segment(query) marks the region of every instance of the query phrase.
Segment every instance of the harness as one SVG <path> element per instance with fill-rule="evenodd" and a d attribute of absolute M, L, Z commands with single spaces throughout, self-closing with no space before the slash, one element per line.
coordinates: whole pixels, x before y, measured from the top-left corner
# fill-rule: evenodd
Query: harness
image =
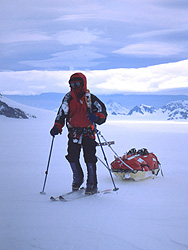
<path fill-rule="evenodd" d="M 74 143 L 82 144 L 82 140 L 84 136 L 94 136 L 94 131 L 92 127 L 90 125 L 89 127 L 83 128 L 78 127 L 74 127 L 68 128 L 69 133 L 70 133 Z"/>

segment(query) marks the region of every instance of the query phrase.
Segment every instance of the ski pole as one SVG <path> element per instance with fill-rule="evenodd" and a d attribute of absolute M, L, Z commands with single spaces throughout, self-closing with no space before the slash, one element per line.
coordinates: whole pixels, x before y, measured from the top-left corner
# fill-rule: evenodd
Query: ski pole
<path fill-rule="evenodd" d="M 113 191 L 117 191 L 119 188 L 116 187 L 112 174 L 107 160 L 103 147 L 101 143 L 100 137 L 99 136 L 97 128 L 96 130 L 96 125 L 93 123 L 95 131 L 96 132 L 99 143 L 99 144 L 101 148 L 102 154 L 103 152 L 104 159 L 106 163 L 107 168 L 109 171 L 112 182 L 114 186 L 114 187 Z"/>
<path fill-rule="evenodd" d="M 108 144 L 108 142 L 101 133 L 102 132 L 98 131 L 98 135 L 99 133 L 103 139 L 107 144 L 109 147 L 120 161 L 127 167 L 131 170 L 134 171 L 134 169 L 132 168 L 121 159 L 120 157 L 114 150 L 111 146 L 112 145 Z"/>
<path fill-rule="evenodd" d="M 104 162 L 97 156 L 97 158 L 105 167 L 105 168 L 109 169 L 108 168 Z M 111 171 L 111 170 L 110 169 L 110 171 Z"/>
<path fill-rule="evenodd" d="M 52 151 L 54 140 L 55 136 L 53 136 L 51 144 L 49 156 L 47 166 L 47 168 L 45 172 L 45 177 L 42 192 L 41 190 L 40 194 L 46 194 L 44 191 L 46 184 L 48 172 L 49 168 L 50 162 Z"/>

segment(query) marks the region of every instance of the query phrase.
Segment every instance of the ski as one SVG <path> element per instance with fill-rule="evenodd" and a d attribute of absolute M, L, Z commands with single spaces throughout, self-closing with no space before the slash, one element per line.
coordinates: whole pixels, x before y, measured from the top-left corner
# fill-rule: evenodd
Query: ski
<path fill-rule="evenodd" d="M 58 201 L 67 202 L 79 199 L 85 198 L 98 196 L 100 195 L 109 193 L 113 191 L 112 189 L 108 189 L 100 191 L 96 192 L 98 193 L 90 194 L 85 194 L 85 188 L 82 188 L 77 191 L 68 192 L 68 193 L 61 195 L 57 197 L 51 196 L 50 199 L 52 201 Z"/>
<path fill-rule="evenodd" d="M 83 193 L 84 193 L 85 189 L 86 188 L 82 187 L 78 190 L 76 191 L 71 191 L 62 195 L 56 197 L 52 196 L 51 195 L 50 200 L 55 201 L 59 201 L 61 199 L 62 201 L 64 196 L 65 197 L 70 196 L 68 197 L 73 196 L 77 196 Z"/>

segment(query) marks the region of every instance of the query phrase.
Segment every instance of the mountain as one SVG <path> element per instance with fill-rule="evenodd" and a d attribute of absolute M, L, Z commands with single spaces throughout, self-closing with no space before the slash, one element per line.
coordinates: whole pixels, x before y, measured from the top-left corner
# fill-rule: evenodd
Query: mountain
<path fill-rule="evenodd" d="M 117 102 L 111 101 L 105 102 L 109 116 L 109 117 L 118 119 L 133 120 L 188 120 L 188 100 L 176 100 L 171 102 L 165 103 L 166 104 L 159 107 L 146 104 L 136 105 L 129 109 L 121 104 L 118 98 Z M 24 106 L 23 104 L 19 104 L 1 95 L 0 98 L 0 115 L 3 115 L 9 117 L 19 118 L 26 119 L 30 117 L 35 117 L 39 109 L 28 107 L 30 106 Z M 47 105 L 46 97 L 48 96 L 49 102 L 53 103 L 54 110 L 57 110 L 57 107 L 60 105 L 63 95 L 59 94 L 55 95 L 51 93 L 51 95 L 48 94 L 40 95 Z M 32 105 L 32 101 L 31 103 L 27 100 L 28 105 Z M 56 97 L 58 100 L 59 104 L 56 103 Z M 39 116 L 44 113 L 39 112 Z M 35 115 L 30 115 L 31 112 Z M 27 96 L 24 97 L 27 99 Z M 38 96 L 39 100 L 41 100 Z M 120 100 L 121 102 L 121 97 Z"/>
<path fill-rule="evenodd" d="M 128 95 L 120 94 L 102 95 L 98 95 L 97 93 L 97 97 L 102 100 L 105 104 L 116 103 L 120 104 L 123 108 L 124 107 L 128 109 L 132 109 L 133 107 L 141 105 L 143 102 L 145 105 L 152 106 L 158 108 L 163 106 L 170 102 L 180 100 L 187 100 L 188 102 L 188 95 L 158 95 L 142 94 Z M 64 96 L 64 93 L 43 93 L 39 95 L 3 95 L 9 99 L 13 100 L 22 104 L 27 105 L 34 107 L 41 108 L 49 110 L 53 110 L 58 109 L 61 103 Z"/>
<path fill-rule="evenodd" d="M 0 99 L 0 115 L 2 115 L 8 117 L 13 118 L 28 119 L 28 116 L 21 110 L 17 108 L 15 108 L 8 106 L 4 101 L 3 103 Z"/>
<path fill-rule="evenodd" d="M 11 118 L 20 119 L 39 118 L 43 119 L 46 115 L 54 116 L 54 112 L 46 110 L 41 110 L 41 109 L 28 106 L 24 105 L 9 99 L 0 94 L 0 117 L 4 117 Z"/>
<path fill-rule="evenodd" d="M 123 107 L 119 104 L 115 103 L 111 103 L 111 104 L 107 106 L 108 113 L 112 115 L 116 115 L 120 114 L 125 116 L 125 119 L 129 118 L 133 119 L 144 120 L 188 120 L 188 101 L 184 101 L 181 100 L 177 101 L 171 102 L 159 108 L 157 108 L 143 104 L 138 106 L 137 105 L 133 108 L 128 111 L 128 110 Z M 126 110 L 123 113 L 122 110 Z"/>
<path fill-rule="evenodd" d="M 143 105 L 138 106 L 140 107 L 136 106 L 134 108 L 129 111 L 128 115 L 131 115 L 135 113 L 133 112 L 139 113 L 144 115 L 146 113 L 154 114 L 152 113 L 156 112 L 156 108 L 146 105 L 141 104 Z"/>
<path fill-rule="evenodd" d="M 3 95 L 7 98 L 22 104 L 38 108 L 42 109 L 51 110 L 57 110 L 60 105 L 64 96 L 64 93 L 43 93 L 39 95 Z"/>
<path fill-rule="evenodd" d="M 162 107 L 163 112 L 168 114 L 168 120 L 183 119 L 188 119 L 188 101 L 176 101 L 169 103 L 166 105 Z"/>
<path fill-rule="evenodd" d="M 109 115 L 127 115 L 127 114 L 129 110 L 124 107 L 123 108 L 120 104 L 113 102 L 115 103 L 111 102 L 110 103 L 106 105 L 108 112 Z"/>

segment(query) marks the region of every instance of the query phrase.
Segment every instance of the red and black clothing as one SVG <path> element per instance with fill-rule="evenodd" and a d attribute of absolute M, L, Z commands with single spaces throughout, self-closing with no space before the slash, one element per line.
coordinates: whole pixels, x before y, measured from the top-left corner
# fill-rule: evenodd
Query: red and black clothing
<path fill-rule="evenodd" d="M 88 110 L 87 104 L 85 98 L 85 94 L 82 98 L 78 99 L 72 96 L 72 92 L 68 92 L 65 96 L 60 107 L 56 118 L 55 123 L 60 129 L 64 126 L 66 120 L 67 128 L 72 135 L 71 130 L 77 130 L 77 137 L 79 137 L 81 132 L 83 132 L 85 127 L 85 133 L 87 136 L 86 130 L 88 130 L 88 133 L 93 131 L 92 130 L 92 125 L 88 117 L 89 112 L 91 112 L 95 114 L 98 118 L 96 122 L 95 123 L 100 125 L 101 124 L 105 122 L 107 115 L 105 106 L 95 95 L 91 94 L 88 91 L 87 95 L 90 95 L 91 101 L 91 110 Z M 93 133 L 88 134 L 91 138 L 95 138 Z"/>
<path fill-rule="evenodd" d="M 66 94 L 58 111 L 54 126 L 61 132 L 63 127 L 66 123 L 69 133 L 68 152 L 67 159 L 70 163 L 73 173 L 73 182 L 83 182 L 83 172 L 81 168 L 79 160 L 81 148 L 83 148 L 85 162 L 86 162 L 88 173 L 87 186 L 94 181 L 93 185 L 97 185 L 96 170 L 96 165 L 97 159 L 95 155 L 96 151 L 95 133 L 93 125 L 89 118 L 89 114 L 95 117 L 95 123 L 99 125 L 103 124 L 106 120 L 107 116 L 106 108 L 103 102 L 94 95 L 90 93 L 87 89 L 87 81 L 85 76 L 81 73 L 76 73 L 71 76 L 69 83 L 74 82 L 80 81 L 82 85 L 80 88 L 71 88 L 71 91 Z"/>

